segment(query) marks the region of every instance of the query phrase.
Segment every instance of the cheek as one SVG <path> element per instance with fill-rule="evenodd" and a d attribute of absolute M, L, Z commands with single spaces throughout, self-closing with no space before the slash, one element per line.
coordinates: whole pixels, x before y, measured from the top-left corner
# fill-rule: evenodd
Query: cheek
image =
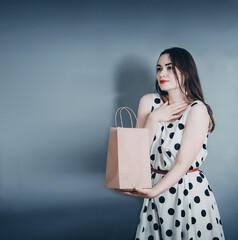
<path fill-rule="evenodd" d="M 178 84 L 176 77 L 172 74 L 171 73 L 169 77 L 170 79 L 170 83 L 175 86 L 179 85 Z"/>

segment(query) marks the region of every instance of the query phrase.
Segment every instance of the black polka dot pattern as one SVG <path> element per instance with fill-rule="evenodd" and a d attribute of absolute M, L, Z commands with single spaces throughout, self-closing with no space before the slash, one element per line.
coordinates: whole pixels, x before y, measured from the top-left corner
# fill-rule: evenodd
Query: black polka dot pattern
<path fill-rule="evenodd" d="M 159 226 L 156 222 L 153 226 L 154 230 L 158 230 L 159 228 Z"/>
<path fill-rule="evenodd" d="M 199 103 L 196 102 L 192 104 L 191 107 L 192 107 L 197 104 Z"/>
<path fill-rule="evenodd" d="M 173 124 L 171 123 L 166 127 L 168 128 L 172 128 L 173 126 Z"/>
<path fill-rule="evenodd" d="M 172 235 L 172 229 L 171 231 L 170 229 L 166 231 L 166 235 L 169 237 L 173 236 Z"/>
<path fill-rule="evenodd" d="M 156 208 L 156 206 L 153 202 L 152 205 L 152 210 Z"/>
<path fill-rule="evenodd" d="M 203 178 L 205 178 L 204 174 L 201 172 L 199 172 L 199 175 Z"/>
<path fill-rule="evenodd" d="M 159 98 L 155 98 L 154 101 L 156 104 L 160 104 L 160 102 L 161 102 Z"/>
<path fill-rule="evenodd" d="M 158 147 L 158 151 L 161 155 L 162 151 L 161 146 Z"/>
<path fill-rule="evenodd" d="M 152 215 L 149 215 L 147 218 L 147 220 L 151 222 L 153 218 Z"/>
<path fill-rule="evenodd" d="M 189 171 L 199 167 L 199 171 L 190 172 L 186 173 L 172 186 L 152 199 L 145 198 L 135 239 L 139 240 L 146 239 L 152 240 L 157 239 L 173 239 L 178 238 L 191 240 L 203 239 L 224 240 L 224 235 L 221 220 L 212 191 L 204 174 L 200 168 L 206 158 L 208 145 L 207 146 L 208 137 L 208 133 L 205 138 L 199 153 L 189 168 Z M 150 166 L 159 170 L 168 170 L 172 169 L 176 161 L 177 155 L 182 146 L 181 142 L 186 125 L 187 117 L 192 107 L 198 104 L 204 104 L 198 100 L 193 102 L 179 118 L 173 122 L 158 122 L 158 128 L 154 135 L 150 153 Z M 159 94 L 155 93 L 153 97 L 151 112 L 156 110 L 160 106 L 161 100 Z M 154 185 L 167 175 L 151 172 L 151 179 Z"/>
<path fill-rule="evenodd" d="M 167 154 L 170 158 L 171 156 L 171 152 L 170 151 L 166 151 Z"/>
<path fill-rule="evenodd" d="M 196 223 L 196 218 L 192 217 L 191 219 L 191 223 L 194 224 Z"/>
<path fill-rule="evenodd" d="M 180 226 L 180 222 L 181 221 L 177 220 L 175 222 L 175 227 L 179 227 Z"/>
<path fill-rule="evenodd" d="M 179 150 L 180 149 L 180 145 L 181 144 L 177 143 L 174 145 L 175 150 Z"/>
<path fill-rule="evenodd" d="M 180 130 L 184 129 L 184 124 L 180 123 L 179 122 L 178 127 Z"/>
<path fill-rule="evenodd" d="M 171 194 L 175 194 L 176 193 L 176 189 L 173 187 L 172 186 L 169 190 L 169 191 Z"/>
<path fill-rule="evenodd" d="M 205 193 L 206 196 L 210 196 L 210 194 L 207 188 L 204 193 Z"/>
<path fill-rule="evenodd" d="M 202 179 L 199 175 L 197 178 L 197 182 L 201 183 L 202 181 Z"/>
<path fill-rule="evenodd" d="M 200 202 L 200 198 L 201 197 L 198 196 L 194 197 L 194 201 L 195 203 L 199 203 Z"/>
<path fill-rule="evenodd" d="M 189 230 L 190 226 L 187 222 L 186 226 L 187 232 Z"/>
<path fill-rule="evenodd" d="M 181 217 L 185 217 L 185 211 L 183 210 L 181 210 Z"/>
<path fill-rule="evenodd" d="M 207 229 L 210 230 L 212 230 L 213 227 L 211 223 L 208 223 L 207 225 Z"/>
<path fill-rule="evenodd" d="M 204 209 L 201 211 L 201 214 L 204 218 L 206 215 L 206 211 Z"/>
<path fill-rule="evenodd" d="M 190 166 L 189 170 L 192 170 L 193 168 L 193 166 Z"/>
<path fill-rule="evenodd" d="M 147 206 L 144 206 L 144 210 L 143 211 L 144 213 L 147 212 Z"/>
<path fill-rule="evenodd" d="M 183 178 L 181 178 L 178 182 L 178 184 L 182 184 L 183 182 Z"/>
<path fill-rule="evenodd" d="M 165 199 L 162 195 L 160 198 L 159 196 L 159 201 L 160 203 L 164 203 L 165 201 Z"/>
<path fill-rule="evenodd" d="M 174 135 L 174 132 L 171 132 L 169 135 L 170 139 L 173 139 Z"/>
<path fill-rule="evenodd" d="M 185 197 L 186 196 L 188 195 L 188 190 L 186 189 L 185 188 L 183 192 Z"/>
<path fill-rule="evenodd" d="M 173 210 L 175 209 L 172 208 L 168 209 L 168 211 L 169 215 L 173 215 L 175 211 Z"/>

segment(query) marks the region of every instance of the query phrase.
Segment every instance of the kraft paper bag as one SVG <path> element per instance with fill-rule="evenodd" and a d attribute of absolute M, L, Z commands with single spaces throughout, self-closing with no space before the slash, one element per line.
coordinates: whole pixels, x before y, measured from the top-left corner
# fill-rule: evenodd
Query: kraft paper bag
<path fill-rule="evenodd" d="M 116 127 L 111 127 L 110 132 L 108 146 L 107 160 L 105 182 L 105 188 L 114 188 L 123 190 L 128 191 L 132 191 L 134 187 L 143 188 L 152 188 L 151 177 L 151 172 L 149 152 L 149 142 L 148 129 L 144 128 L 133 128 L 133 125 L 131 115 L 128 109 L 132 111 L 137 121 L 136 115 L 131 108 L 125 106 L 118 109 L 115 115 L 115 123 Z M 130 117 L 132 128 L 125 128 L 122 121 L 121 112 L 124 108 L 130 114 Z M 120 109 L 120 113 L 121 123 L 122 127 L 117 127 L 116 117 L 119 109 Z M 137 122 L 139 127 L 138 120 Z"/>

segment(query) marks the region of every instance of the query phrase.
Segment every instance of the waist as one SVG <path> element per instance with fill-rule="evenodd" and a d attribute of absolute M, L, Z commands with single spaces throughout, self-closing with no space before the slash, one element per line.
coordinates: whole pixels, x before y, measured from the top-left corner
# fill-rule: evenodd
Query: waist
<path fill-rule="evenodd" d="M 168 173 L 168 170 L 159 170 L 152 168 L 151 167 L 151 171 L 154 172 L 161 174 L 165 174 Z M 192 172 L 198 171 L 199 169 L 200 168 L 196 168 L 194 169 L 188 170 L 187 173 Z"/>

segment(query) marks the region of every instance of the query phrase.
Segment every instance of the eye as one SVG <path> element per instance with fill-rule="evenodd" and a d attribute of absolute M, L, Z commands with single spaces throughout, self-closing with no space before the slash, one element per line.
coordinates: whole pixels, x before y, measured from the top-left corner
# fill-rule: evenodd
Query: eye
<path fill-rule="evenodd" d="M 174 67 L 170 66 L 168 66 L 168 70 L 174 69 Z"/>
<path fill-rule="evenodd" d="M 157 68 L 156 70 L 157 72 L 162 70 L 160 69 L 162 68 Z"/>

